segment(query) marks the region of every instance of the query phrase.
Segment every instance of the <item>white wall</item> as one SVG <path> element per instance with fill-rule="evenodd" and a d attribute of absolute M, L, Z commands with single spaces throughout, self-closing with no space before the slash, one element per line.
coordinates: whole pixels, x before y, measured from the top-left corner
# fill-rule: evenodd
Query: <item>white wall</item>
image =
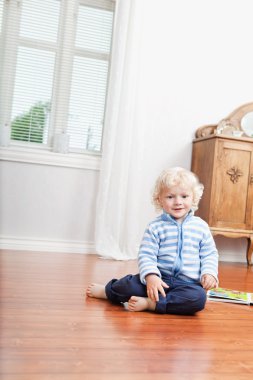
<path fill-rule="evenodd" d="M 93 250 L 94 213 L 99 171 L 44 165 L 3 161 L 0 164 L 1 174 L 0 213 L 1 221 L 0 234 L 2 245 L 7 248 L 86 252 Z"/>
<path fill-rule="evenodd" d="M 143 98 L 141 110 L 145 110 L 145 119 L 147 134 L 152 137 L 152 145 L 146 144 L 145 160 L 148 164 L 144 182 L 143 214 L 141 222 L 144 226 L 153 214 L 149 199 L 150 190 L 157 175 L 165 166 L 180 165 L 190 168 L 191 156 L 191 143 L 196 129 L 202 125 L 216 123 L 239 106 L 253 100 L 253 52 L 252 47 L 253 26 L 252 22 L 253 4 L 251 0 L 206 0 L 158 0 L 154 1 L 146 0 L 142 16 L 143 29 L 141 59 L 141 78 L 139 91 Z M 16 241 L 18 246 L 28 247 L 29 243 L 39 241 L 38 247 L 53 248 L 56 241 L 56 248 L 80 251 L 92 250 L 94 234 L 94 210 L 99 172 L 95 171 L 1 161 L 1 217 L 0 236 L 5 245 L 10 247 L 12 242 Z M 220 237 L 216 239 L 222 258 L 245 261 L 246 240 L 240 239 L 232 240 Z"/>

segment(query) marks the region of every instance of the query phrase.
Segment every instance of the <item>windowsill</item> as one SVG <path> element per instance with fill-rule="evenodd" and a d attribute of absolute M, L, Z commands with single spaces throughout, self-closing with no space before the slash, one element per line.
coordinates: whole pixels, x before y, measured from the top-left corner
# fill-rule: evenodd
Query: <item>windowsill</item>
<path fill-rule="evenodd" d="M 22 162 L 35 164 L 56 166 L 78 168 L 82 169 L 95 170 L 100 170 L 101 157 L 100 155 L 90 154 L 66 153 L 68 154 L 56 153 L 47 150 L 39 149 L 26 148 L 19 146 L 10 146 L 8 147 L 0 147 L 0 160 L 7 161 Z"/>

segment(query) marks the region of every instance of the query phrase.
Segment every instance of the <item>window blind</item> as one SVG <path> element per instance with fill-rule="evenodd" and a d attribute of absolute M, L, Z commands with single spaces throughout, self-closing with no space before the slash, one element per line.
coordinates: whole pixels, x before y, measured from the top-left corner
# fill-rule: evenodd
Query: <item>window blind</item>
<path fill-rule="evenodd" d="M 3 46 L 4 51 L 3 74 L 5 79 L 1 93 L 8 94 L 3 102 L 4 110 L 1 120 L 2 124 L 10 123 L 12 142 L 20 143 L 28 147 L 33 146 L 43 147 L 50 150 L 53 146 L 55 135 L 61 133 L 67 133 L 70 138 L 69 150 L 73 152 L 100 152 L 102 138 L 110 62 L 111 44 L 113 28 L 114 1 L 108 0 L 31 0 L 13 1 L 0 0 L 0 21 L 1 12 L 6 19 Z"/>
<path fill-rule="evenodd" d="M 12 9 L 8 9 L 8 15 L 11 20 L 14 16 L 19 27 L 16 36 L 7 34 L 7 38 L 14 39 L 11 46 L 15 49 L 15 67 L 12 69 L 13 63 L 9 62 L 9 66 L 11 70 L 9 74 L 10 79 L 9 83 L 13 85 L 12 92 L 12 96 L 9 103 L 11 124 L 11 140 L 35 143 L 49 145 L 47 139 L 50 126 L 50 112 L 52 101 L 53 83 L 56 53 L 57 49 L 57 36 L 59 23 L 60 7 L 61 2 L 54 0 L 24 0 L 18 5 L 17 12 L 12 13 Z M 10 77 L 14 74 L 14 78 Z"/>
<path fill-rule="evenodd" d="M 0 35 L 1 33 L 2 27 L 2 23 L 3 9 L 3 0 L 0 0 Z"/>
<path fill-rule="evenodd" d="M 109 64 L 113 18 L 113 12 L 99 8 L 95 8 L 85 4 L 81 4 L 78 11 L 77 28 L 75 42 L 75 54 L 73 64 L 71 91 L 67 133 L 71 135 L 70 142 L 70 146 L 79 149 L 83 147 L 87 150 L 96 151 L 100 151 L 105 109 L 106 95 Z"/>

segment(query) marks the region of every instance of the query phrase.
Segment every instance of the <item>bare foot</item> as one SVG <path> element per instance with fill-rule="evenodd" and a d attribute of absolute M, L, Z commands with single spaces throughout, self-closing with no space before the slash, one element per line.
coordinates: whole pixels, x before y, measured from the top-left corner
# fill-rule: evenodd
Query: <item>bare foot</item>
<path fill-rule="evenodd" d="M 151 300 L 151 299 L 144 297 L 142 297 L 132 296 L 129 300 L 128 302 L 127 309 L 134 312 L 139 311 L 151 310 L 154 311 L 156 306 L 156 302 Z"/>
<path fill-rule="evenodd" d="M 107 297 L 105 291 L 105 286 L 100 284 L 92 283 L 87 287 L 86 294 L 88 297 L 97 298 L 107 299 Z"/>

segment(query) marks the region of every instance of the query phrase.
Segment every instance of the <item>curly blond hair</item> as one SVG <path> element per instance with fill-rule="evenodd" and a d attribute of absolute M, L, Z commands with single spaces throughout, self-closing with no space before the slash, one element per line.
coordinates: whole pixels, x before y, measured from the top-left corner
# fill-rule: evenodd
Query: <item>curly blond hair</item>
<path fill-rule="evenodd" d="M 198 205 L 203 193 L 204 187 L 199 181 L 198 177 L 192 172 L 183 168 L 179 167 L 175 167 L 162 171 L 162 172 L 157 179 L 155 185 L 152 196 L 152 201 L 157 211 L 163 210 L 160 203 L 159 197 L 164 189 L 170 188 L 176 186 L 180 186 L 191 190 L 193 194 L 193 198 L 192 209 L 194 211 L 198 209 Z"/>

